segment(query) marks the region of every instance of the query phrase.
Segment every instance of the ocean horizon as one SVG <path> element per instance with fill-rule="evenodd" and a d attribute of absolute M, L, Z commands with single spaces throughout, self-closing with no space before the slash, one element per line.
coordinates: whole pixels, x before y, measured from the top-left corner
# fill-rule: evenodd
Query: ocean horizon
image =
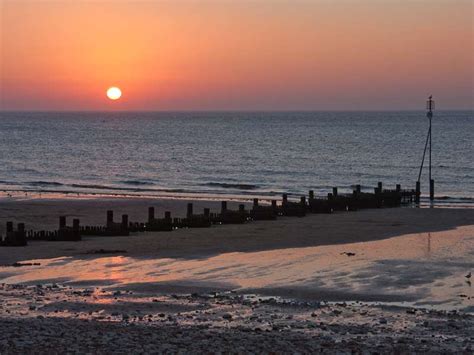
<path fill-rule="evenodd" d="M 182 195 L 228 196 L 247 198 L 255 196 L 271 198 L 284 192 L 296 197 L 311 189 L 321 197 L 337 186 L 341 192 L 350 192 L 356 184 L 371 192 L 379 180 L 388 189 L 399 183 L 406 189 L 413 189 L 417 179 L 428 127 L 428 120 L 424 111 L 405 110 L 401 111 L 81 111 L 6 111 L 0 112 L 0 191 L 18 191 L 147 196 Z M 433 121 L 433 174 L 437 201 L 471 203 L 474 199 L 474 164 L 472 159 L 474 135 L 474 111 L 458 110 L 454 111 L 436 111 Z M 422 178 L 422 196 L 428 193 L 428 162 L 426 158 Z"/>

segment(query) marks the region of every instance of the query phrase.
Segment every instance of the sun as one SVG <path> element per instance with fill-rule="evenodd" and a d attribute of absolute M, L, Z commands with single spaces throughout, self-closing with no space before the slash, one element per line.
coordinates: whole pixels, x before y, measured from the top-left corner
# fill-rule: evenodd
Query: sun
<path fill-rule="evenodd" d="M 122 95 L 121 89 L 117 87 L 109 87 L 107 91 L 107 97 L 112 100 L 118 100 Z"/>

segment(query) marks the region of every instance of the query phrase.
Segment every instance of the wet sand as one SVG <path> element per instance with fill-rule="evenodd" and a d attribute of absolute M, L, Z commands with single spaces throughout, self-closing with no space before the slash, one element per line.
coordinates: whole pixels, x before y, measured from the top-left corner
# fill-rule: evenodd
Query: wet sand
<path fill-rule="evenodd" d="M 254 222 L 243 225 L 214 226 L 208 229 L 184 229 L 171 232 L 138 233 L 128 237 L 86 237 L 82 242 L 32 242 L 26 248 L 0 248 L 0 263 L 31 262 L 39 265 L 0 268 L 0 316 L 3 325 L 0 330 L 0 352 L 28 352 L 35 347 L 43 352 L 70 346 L 78 351 L 176 351 L 185 347 L 195 351 L 327 351 L 376 351 L 381 352 L 412 351 L 449 352 L 472 351 L 474 320 L 473 294 L 470 282 L 464 276 L 474 268 L 474 209 L 430 209 L 396 208 L 324 215 L 310 215 L 304 218 L 281 218 L 273 222 Z M 1 219 L 8 213 L 22 214 L 22 222 L 55 227 L 59 214 L 67 214 L 94 223 L 104 222 L 106 209 L 113 205 L 117 213 L 128 213 L 132 220 L 144 221 L 148 205 L 154 205 L 158 213 L 170 210 L 177 215 L 184 215 L 187 200 L 86 200 L 50 200 L 0 201 Z M 65 340 L 45 345 L 42 341 L 56 330 L 72 330 L 78 327 L 82 331 L 64 335 Z M 199 201 L 200 206 L 219 209 L 219 202 Z M 109 254 L 90 254 L 101 249 L 122 251 Z M 34 335 L 28 344 L 21 336 L 29 332 Z M 137 344 L 137 337 L 146 340 Z M 106 347 L 115 338 L 115 344 Z"/>

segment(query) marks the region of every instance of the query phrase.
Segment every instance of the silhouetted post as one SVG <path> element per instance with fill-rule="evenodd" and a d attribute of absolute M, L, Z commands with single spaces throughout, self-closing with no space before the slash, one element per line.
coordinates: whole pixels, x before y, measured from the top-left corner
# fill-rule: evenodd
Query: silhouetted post
<path fill-rule="evenodd" d="M 420 199 L 421 191 L 420 181 L 417 181 L 416 183 L 415 198 L 415 202 L 419 204 L 420 203 Z"/>
<path fill-rule="evenodd" d="M 78 219 L 73 219 L 73 230 L 78 231 L 80 228 L 80 220 Z"/>
<path fill-rule="evenodd" d="M 430 179 L 430 200 L 433 201 L 434 199 L 434 179 Z"/>
<path fill-rule="evenodd" d="M 306 206 L 306 198 L 305 196 L 301 196 L 300 201 L 300 202 L 302 206 Z"/>
<path fill-rule="evenodd" d="M 150 223 L 154 220 L 155 216 L 155 211 L 154 207 L 149 207 L 148 210 L 148 222 Z"/>
<path fill-rule="evenodd" d="M 208 208 L 204 208 L 204 215 L 207 219 L 208 218 L 210 217 L 210 209 Z"/>
<path fill-rule="evenodd" d="M 278 211 L 277 210 L 277 201 L 275 200 L 271 200 L 271 205 L 274 212 Z"/>
<path fill-rule="evenodd" d="M 429 119 L 429 170 L 430 192 L 430 200 L 433 201 L 434 199 L 434 181 L 432 178 L 432 125 L 432 121 L 434 106 L 434 102 L 432 99 L 432 95 L 428 98 L 427 105 L 427 116 Z"/>
<path fill-rule="evenodd" d="M 309 190 L 309 198 L 310 200 L 314 199 L 314 191 L 313 190 Z"/>
<path fill-rule="evenodd" d="M 399 193 L 401 192 L 401 185 L 400 184 L 396 184 L 396 192 Z"/>
<path fill-rule="evenodd" d="M 283 195 L 282 193 L 282 206 L 285 207 L 287 205 L 288 201 L 288 196 L 285 192 Z"/>
<path fill-rule="evenodd" d="M 382 193 L 383 189 L 382 188 L 382 182 L 378 182 L 378 185 L 377 186 L 379 190 L 379 193 Z"/>
<path fill-rule="evenodd" d="M 13 222 L 10 222 L 10 221 L 6 223 L 6 231 L 7 233 L 12 232 L 13 232 Z"/>
<path fill-rule="evenodd" d="M 166 211 L 165 214 L 165 220 L 170 221 L 171 221 L 171 213 L 170 211 Z"/>
<path fill-rule="evenodd" d="M 122 217 L 122 227 L 123 229 L 127 229 L 128 227 L 128 216 L 127 214 L 123 214 Z"/>
<path fill-rule="evenodd" d="M 113 224 L 113 212 L 112 210 L 108 210 L 107 213 L 107 226 L 111 226 L 109 225 Z"/>
<path fill-rule="evenodd" d="M 356 186 L 356 193 L 359 194 L 361 193 L 361 185 L 359 184 L 357 185 Z"/>
<path fill-rule="evenodd" d="M 245 210 L 245 205 L 243 204 L 239 204 L 239 212 L 244 212 Z"/>
<path fill-rule="evenodd" d="M 337 197 L 338 195 L 338 188 L 337 187 L 333 187 L 332 191 L 334 192 L 332 192 L 334 197 Z"/>
<path fill-rule="evenodd" d="M 27 245 L 26 235 L 25 228 L 25 224 L 23 223 L 18 223 L 17 228 L 18 230 L 16 234 L 15 232 L 15 244 L 18 245 L 24 246 Z"/>
<path fill-rule="evenodd" d="M 227 210 L 227 201 L 222 201 L 221 204 L 221 213 L 224 214 Z"/>
<path fill-rule="evenodd" d="M 66 216 L 60 216 L 59 219 L 59 229 L 62 229 L 66 227 Z"/>
<path fill-rule="evenodd" d="M 258 207 L 259 203 L 259 202 L 258 198 L 254 198 L 253 201 L 253 206 L 254 208 Z"/>
<path fill-rule="evenodd" d="M 193 205 L 192 203 L 188 203 L 187 206 L 187 216 L 188 218 L 192 216 L 193 214 Z"/>

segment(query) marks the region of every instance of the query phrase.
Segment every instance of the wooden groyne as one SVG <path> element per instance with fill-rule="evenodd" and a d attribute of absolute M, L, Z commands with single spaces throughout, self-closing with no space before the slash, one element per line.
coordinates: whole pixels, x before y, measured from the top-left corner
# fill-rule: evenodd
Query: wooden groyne
<path fill-rule="evenodd" d="M 227 201 L 222 201 L 220 213 L 211 213 L 209 208 L 204 208 L 203 214 L 195 214 L 192 202 L 188 203 L 186 217 L 172 217 L 169 211 L 165 212 L 163 218 L 156 218 L 154 207 L 148 207 L 148 217 L 146 222 L 130 222 L 127 214 L 122 214 L 120 222 L 114 222 L 114 213 L 111 209 L 107 211 L 105 226 L 81 226 L 79 219 L 73 219 L 72 226 L 67 226 L 65 216 L 59 216 L 59 229 L 52 231 L 26 231 L 24 223 L 19 223 L 15 232 L 12 222 L 7 222 L 7 231 L 5 236 L 0 236 L 0 246 L 25 246 L 29 240 L 66 241 L 80 241 L 82 236 L 127 236 L 131 233 L 170 231 L 180 228 L 207 228 L 213 225 L 230 224 L 243 224 L 251 221 L 266 220 L 274 220 L 281 216 L 292 217 L 303 217 L 309 213 L 330 213 L 342 211 L 354 211 L 364 209 L 397 207 L 414 203 L 419 203 L 420 194 L 418 184 L 416 189 L 403 191 L 398 183 L 394 189 L 385 189 L 380 181 L 372 192 L 362 192 L 361 185 L 356 185 L 352 193 L 346 194 L 340 194 L 337 187 L 332 188 L 332 192 L 323 197 L 316 197 L 313 190 L 310 190 L 308 196 L 301 196 L 298 201 L 289 201 L 288 194 L 283 194 L 280 204 L 277 200 L 272 200 L 270 205 L 261 205 L 256 197 L 250 210 L 246 210 L 244 204 L 240 204 L 237 210 L 228 209 Z"/>
<path fill-rule="evenodd" d="M 6 222 L 6 236 L 0 236 L 0 246 L 27 246 L 27 239 L 25 229 L 25 223 L 18 223 L 16 232 L 14 229 L 13 222 Z"/>

